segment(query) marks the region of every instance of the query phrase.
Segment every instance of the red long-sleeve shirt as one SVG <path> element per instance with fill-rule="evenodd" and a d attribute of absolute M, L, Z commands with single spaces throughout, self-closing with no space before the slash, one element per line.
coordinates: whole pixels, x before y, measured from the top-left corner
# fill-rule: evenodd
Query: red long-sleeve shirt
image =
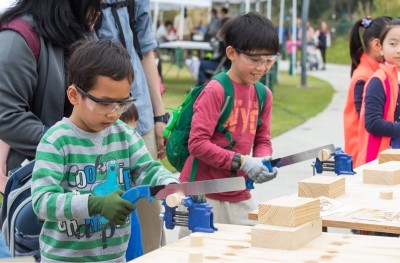
<path fill-rule="evenodd" d="M 201 92 L 194 105 L 194 111 L 189 141 L 189 147 L 190 155 L 185 164 L 179 179 L 183 182 L 189 181 L 193 160 L 196 156 L 199 160 L 199 164 L 195 180 L 198 181 L 230 177 L 233 156 L 235 152 L 245 155 L 250 154 L 253 148 L 253 156 L 258 157 L 272 155 L 272 149 L 270 131 L 270 123 L 272 104 L 272 92 L 267 88 L 267 99 L 261 116 L 262 122 L 260 126 L 257 126 L 258 112 L 258 102 L 256 90 L 254 85 L 244 85 L 233 82 L 234 92 L 234 104 L 230 115 L 224 125 L 230 132 L 236 144 L 232 150 L 223 148 L 230 144 L 226 137 L 219 131 L 215 131 L 224 101 L 224 89 L 218 81 L 212 80 L 205 89 Z M 237 202 L 249 199 L 251 196 L 249 190 L 238 191 L 212 194 L 206 195 L 210 198 L 223 201 Z M 245 176 L 243 172 L 239 170 L 237 172 L 238 176 Z"/>

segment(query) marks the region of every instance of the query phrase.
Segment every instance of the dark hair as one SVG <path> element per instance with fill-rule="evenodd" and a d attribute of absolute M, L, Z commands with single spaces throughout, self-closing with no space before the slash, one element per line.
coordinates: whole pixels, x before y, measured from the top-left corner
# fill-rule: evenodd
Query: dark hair
<path fill-rule="evenodd" d="M 224 7 L 222 7 L 220 11 L 222 12 L 220 13 L 227 14 L 228 14 L 229 11 L 228 8 Z"/>
<path fill-rule="evenodd" d="M 105 76 L 117 81 L 127 78 L 131 84 L 133 81 L 133 70 L 131 62 L 131 58 L 127 50 L 119 43 L 114 42 L 111 40 L 96 40 L 88 42 L 79 42 L 73 45 L 74 50 L 69 60 L 68 69 L 69 69 L 68 76 L 69 85 L 73 83 L 77 85 L 82 89 L 87 92 L 91 90 L 96 81 L 98 76 Z"/>
<path fill-rule="evenodd" d="M 31 14 L 36 23 L 36 30 L 44 39 L 59 47 L 66 49 L 73 43 L 82 38 L 86 34 L 90 32 L 90 22 L 97 18 L 99 13 L 101 10 L 101 0 L 39 0 L 18 0 L 15 5 L 8 9 L 0 18 L 0 24 L 7 23 L 13 19 L 27 14 Z"/>
<path fill-rule="evenodd" d="M 217 10 L 214 8 L 213 9 L 212 7 L 211 12 L 215 17 L 217 14 Z"/>
<path fill-rule="evenodd" d="M 170 20 L 166 20 L 164 24 L 165 27 L 169 26 L 173 26 L 173 22 Z"/>
<path fill-rule="evenodd" d="M 130 122 L 131 121 L 138 121 L 139 117 L 139 115 L 136 107 L 135 104 L 132 104 L 131 107 L 128 108 L 128 110 L 121 114 L 120 119 L 121 120 L 126 123 Z"/>
<path fill-rule="evenodd" d="M 379 38 L 381 43 L 383 43 L 388 33 L 391 29 L 395 27 L 400 26 L 400 18 L 396 18 L 388 22 L 387 26 L 383 29 Z"/>
<path fill-rule="evenodd" d="M 383 16 L 372 19 L 365 17 L 356 21 L 351 30 L 349 43 L 350 49 L 350 56 L 352 61 L 351 70 L 351 76 L 353 72 L 360 63 L 360 59 L 363 53 L 369 50 L 370 41 L 376 38 L 379 38 L 381 33 L 391 19 L 391 17 Z"/>
<path fill-rule="evenodd" d="M 271 21 L 266 17 L 254 12 L 250 12 L 236 17 L 227 21 L 219 31 L 219 35 L 224 41 L 226 46 L 230 46 L 241 49 L 245 51 L 260 50 L 268 50 L 274 53 L 278 53 L 279 49 L 279 42 L 275 27 Z"/>

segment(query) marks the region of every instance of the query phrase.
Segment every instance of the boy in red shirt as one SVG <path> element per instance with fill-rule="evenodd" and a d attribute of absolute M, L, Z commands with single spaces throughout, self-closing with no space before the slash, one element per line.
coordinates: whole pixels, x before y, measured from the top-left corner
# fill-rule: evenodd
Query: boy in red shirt
<path fill-rule="evenodd" d="M 232 64 L 227 73 L 232 82 L 234 90 L 234 101 L 232 111 L 224 126 L 231 134 L 235 143 L 233 149 L 224 148 L 230 143 L 223 134 L 215 129 L 224 103 L 224 89 L 218 81 L 211 80 L 195 102 L 188 148 L 190 155 L 185 164 L 179 179 L 184 182 L 189 181 L 191 171 L 194 158 L 198 158 L 199 162 L 195 180 L 197 181 L 238 176 L 249 177 L 257 183 L 263 183 L 276 178 L 277 172 L 275 167 L 271 173 L 263 164 L 262 160 L 270 160 L 272 153 L 270 130 L 270 122 L 272 103 L 272 92 L 267 88 L 267 98 L 261 114 L 262 125 L 257 125 L 258 114 L 258 100 L 254 83 L 270 70 L 278 56 L 279 44 L 274 25 L 265 17 L 256 13 L 246 13 L 226 22 L 219 33 L 226 45 L 226 54 Z M 251 225 L 253 223 L 247 219 L 247 213 L 257 208 L 248 190 L 237 191 L 207 195 L 207 201 L 213 206 L 214 222 L 219 223 Z"/>

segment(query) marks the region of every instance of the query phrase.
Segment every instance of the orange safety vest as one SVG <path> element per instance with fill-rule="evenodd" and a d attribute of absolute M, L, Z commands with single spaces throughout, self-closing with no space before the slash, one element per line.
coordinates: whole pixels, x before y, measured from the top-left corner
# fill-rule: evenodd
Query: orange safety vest
<path fill-rule="evenodd" d="M 390 137 L 386 137 L 370 134 L 365 127 L 365 93 L 364 93 L 362 106 L 360 115 L 359 128 L 359 152 L 355 167 L 359 166 L 376 159 L 379 152 L 389 148 L 391 139 Z M 389 65 L 381 64 L 379 68 L 372 77 L 376 77 L 380 79 L 383 85 L 386 96 L 386 100 L 384 106 L 383 119 L 390 122 L 394 122 L 394 113 L 397 105 L 398 91 L 398 68 L 394 65 Z M 369 80 L 365 86 L 367 91 L 369 84 Z"/>
<path fill-rule="evenodd" d="M 358 134 L 359 116 L 357 112 L 355 107 L 354 96 L 354 91 L 356 83 L 362 79 L 365 83 L 372 76 L 375 71 L 379 69 L 379 63 L 374 59 L 365 53 L 363 53 L 360 59 L 360 63 L 354 71 L 351 80 L 348 91 L 347 100 L 345 106 L 343 115 L 344 125 L 344 151 L 352 156 L 353 160 L 357 160 L 358 150 Z M 365 91 L 365 85 L 364 88 Z"/>

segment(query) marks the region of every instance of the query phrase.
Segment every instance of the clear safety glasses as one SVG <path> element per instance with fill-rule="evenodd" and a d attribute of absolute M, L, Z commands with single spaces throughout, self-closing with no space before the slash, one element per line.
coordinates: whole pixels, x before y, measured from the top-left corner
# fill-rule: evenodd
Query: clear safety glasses
<path fill-rule="evenodd" d="M 97 98 L 89 94 L 83 90 L 77 85 L 76 84 L 72 84 L 78 91 L 80 93 L 87 98 L 86 103 L 87 106 L 90 111 L 96 114 L 105 115 L 112 114 L 110 113 L 116 112 L 119 114 L 121 114 L 128 110 L 134 102 L 136 100 L 131 96 L 133 95 L 129 94 L 129 97 L 125 99 L 121 100 L 107 99 L 103 99 Z"/>

